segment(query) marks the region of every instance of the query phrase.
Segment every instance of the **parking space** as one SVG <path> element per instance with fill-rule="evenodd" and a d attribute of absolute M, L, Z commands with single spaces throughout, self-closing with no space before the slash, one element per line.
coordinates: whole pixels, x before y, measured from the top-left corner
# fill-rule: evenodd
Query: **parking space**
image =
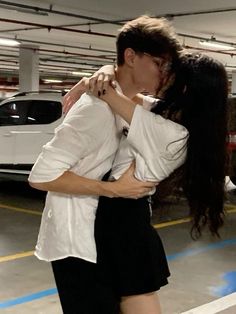
<path fill-rule="evenodd" d="M 70 179 L 55 180 L 67 169 L 79 175 L 97 179 L 108 169 L 113 168 L 112 178 L 118 178 L 131 158 L 135 160 L 135 176 L 143 180 L 160 181 L 170 175 L 167 181 L 167 189 L 179 178 L 187 183 L 190 190 L 190 201 L 199 215 L 204 218 L 205 209 L 199 207 L 206 199 L 204 190 L 212 194 L 206 207 L 217 210 L 217 196 L 220 203 L 224 174 L 228 176 L 226 180 L 226 219 L 219 238 L 214 238 L 205 230 L 201 238 L 195 242 L 190 235 L 191 224 L 186 201 L 180 194 L 178 198 L 170 197 L 153 209 L 152 224 L 163 240 L 171 273 L 169 284 L 160 290 L 162 314 L 236 314 L 236 61 L 236 0 L 194 1 L 143 1 L 138 1 L 56 0 L 28 0 L 10 1 L 0 1 L 0 46 L 1 52 L 0 101 L 0 314 L 62 314 L 60 303 L 50 263 L 38 260 L 34 254 L 46 193 L 32 189 L 27 182 L 27 178 L 44 145 L 54 138 L 46 147 L 30 183 L 37 188 L 37 183 L 45 183 L 43 189 L 56 191 L 59 202 L 48 202 L 48 212 L 45 216 L 56 229 L 42 232 L 42 237 L 51 249 L 51 243 L 59 242 L 56 247 L 70 248 L 75 256 L 82 254 L 89 261 L 94 257 L 94 242 L 89 248 L 89 234 L 94 211 L 93 200 L 82 200 L 89 205 L 78 213 L 75 199 L 67 196 L 64 204 L 60 192 L 77 193 Z M 145 105 L 147 100 L 140 100 L 137 94 L 154 95 L 162 100 L 148 105 L 149 110 L 163 117 L 155 117 L 149 113 L 139 117 L 142 108 L 138 105 L 131 110 L 131 101 L 125 110 L 122 104 L 125 98 L 120 99 L 118 108 L 113 108 L 110 90 L 106 84 L 100 85 L 102 76 L 108 82 L 117 81 L 116 89 L 136 103 Z M 137 27 L 136 22 L 126 23 L 142 15 L 148 15 L 156 19 L 140 18 Z M 67 114 L 68 109 L 77 96 L 81 101 Z M 84 247 L 72 244 L 78 233 Z M 104 65 L 109 65 L 104 74 L 93 74 Z M 81 97 L 83 86 L 89 87 L 86 96 Z M 79 88 L 63 97 L 76 83 Z M 107 101 L 110 109 L 106 110 L 101 100 Z M 227 165 L 224 164 L 224 152 L 227 148 Z M 99 83 L 97 89 L 91 88 L 96 79 Z M 81 78 L 92 78 L 88 85 L 84 79 L 78 84 Z M 60 204 L 62 211 L 57 220 Z M 188 56 L 183 56 L 182 51 L 188 52 Z M 91 216 L 87 213 L 91 205 Z M 125 112 L 124 116 L 118 109 Z M 60 217 L 66 212 L 65 218 Z M 207 174 L 205 181 L 203 173 Z"/>
<path fill-rule="evenodd" d="M 172 274 L 169 285 L 160 290 L 163 314 L 178 314 L 200 306 L 235 292 L 236 272 L 236 211 L 235 200 L 236 190 L 232 187 L 228 193 L 227 208 L 228 212 L 225 226 L 222 230 L 222 239 L 212 240 L 207 233 L 198 241 L 193 241 L 189 235 L 189 221 L 184 218 L 187 214 L 187 208 L 184 200 L 180 200 L 178 204 L 172 200 L 167 204 L 161 204 L 160 208 L 154 211 L 153 223 L 162 237 L 166 250 Z M 0 309 L 1 313 L 24 314 L 62 314 L 50 265 L 38 260 L 32 255 L 40 222 L 44 199 L 44 194 L 31 190 L 26 183 L 20 182 L 5 181 L 0 183 L 1 187 L 0 200 L 0 230 L 1 234 L 0 251 Z M 219 313 L 232 314 L 232 307 Z"/>

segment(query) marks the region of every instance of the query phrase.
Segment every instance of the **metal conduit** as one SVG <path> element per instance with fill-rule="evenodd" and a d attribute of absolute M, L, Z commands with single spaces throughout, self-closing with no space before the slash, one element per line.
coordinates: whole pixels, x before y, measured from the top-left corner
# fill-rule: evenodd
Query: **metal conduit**
<path fill-rule="evenodd" d="M 2 22 L 16 24 L 26 25 L 39 27 L 47 29 L 48 29 L 49 32 L 52 29 L 63 31 L 71 32 L 76 33 L 80 33 L 88 35 L 102 36 L 103 37 L 116 38 L 116 35 L 109 34 L 97 32 L 89 31 L 85 31 L 81 30 L 73 29 L 62 27 L 55 26 L 44 24 L 34 23 L 8 19 L 1 18 L 0 21 Z"/>
<path fill-rule="evenodd" d="M 51 4 L 49 9 L 40 7 L 16 3 L 5 1 L 0 0 L 0 4 L 4 4 L 2 5 L 13 7 L 11 8 L 17 7 L 21 9 L 27 9 L 35 12 L 36 13 L 44 12 L 45 13 L 49 13 L 79 18 L 94 21 L 94 23 L 89 23 L 92 24 L 105 24 L 109 23 L 110 24 L 121 25 L 125 22 L 126 22 L 135 18 L 135 17 L 128 18 L 120 20 L 110 20 L 88 16 L 73 13 L 60 11 L 56 10 L 53 9 L 53 4 L 52 6 Z M 228 8 L 222 8 L 210 10 L 206 10 L 175 13 L 168 13 L 160 15 L 155 15 L 155 17 L 163 17 L 170 18 L 186 16 L 207 14 L 220 13 L 236 11 L 236 7 L 232 7 Z M 87 22 L 86 24 L 83 25 L 87 25 Z"/>
<path fill-rule="evenodd" d="M 23 39 L 16 38 L 23 43 L 25 42 L 26 43 L 42 45 L 56 46 L 57 47 L 70 48 L 84 50 L 89 50 L 99 52 L 101 52 L 113 54 L 115 55 L 117 53 L 114 51 L 107 50 L 92 48 L 91 46 L 87 47 L 75 46 L 65 44 L 51 43 L 38 41 Z M 7 37 L 3 37 L 7 39 L 11 39 L 13 38 Z M 15 47 L 10 47 L 13 48 Z"/>
<path fill-rule="evenodd" d="M 2 5 L 13 7 L 11 8 L 15 9 L 14 7 L 31 10 L 35 12 L 35 13 L 39 13 L 42 12 L 55 14 L 84 19 L 86 19 L 102 23 L 107 23 L 111 24 L 120 25 L 120 22 L 112 21 L 100 18 L 93 17 L 89 16 L 81 15 L 73 13 L 66 12 L 55 10 L 54 10 L 52 5 L 50 5 L 50 9 L 43 8 L 39 7 L 22 4 L 9 2 L 7 1 L 0 1 L 0 4 L 4 4 Z"/>

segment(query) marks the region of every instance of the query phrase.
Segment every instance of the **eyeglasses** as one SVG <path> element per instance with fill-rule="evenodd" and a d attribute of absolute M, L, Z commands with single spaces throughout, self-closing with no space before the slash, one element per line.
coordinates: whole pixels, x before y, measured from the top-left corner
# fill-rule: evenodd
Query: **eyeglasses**
<path fill-rule="evenodd" d="M 145 55 L 151 58 L 154 63 L 160 68 L 162 72 L 166 72 L 165 73 L 170 71 L 171 67 L 171 65 L 172 65 L 170 61 L 165 60 L 164 58 L 152 56 L 151 54 L 147 53 L 144 52 L 143 55 Z"/>

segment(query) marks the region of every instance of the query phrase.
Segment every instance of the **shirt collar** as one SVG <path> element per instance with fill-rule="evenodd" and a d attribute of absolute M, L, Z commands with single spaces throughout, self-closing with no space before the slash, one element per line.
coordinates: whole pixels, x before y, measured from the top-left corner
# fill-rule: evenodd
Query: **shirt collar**
<path fill-rule="evenodd" d="M 115 81 L 116 87 L 117 88 L 115 88 L 117 92 L 121 93 L 122 95 L 123 93 L 123 92 L 119 83 L 117 83 L 119 82 L 115 80 L 114 83 Z"/>

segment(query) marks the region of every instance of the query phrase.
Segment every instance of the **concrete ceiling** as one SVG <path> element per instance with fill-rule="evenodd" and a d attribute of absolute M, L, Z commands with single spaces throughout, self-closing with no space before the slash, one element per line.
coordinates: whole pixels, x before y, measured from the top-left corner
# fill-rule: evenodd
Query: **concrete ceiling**
<path fill-rule="evenodd" d="M 0 1 L 0 37 L 9 38 L 16 38 L 24 45 L 35 45 L 39 51 L 41 77 L 57 77 L 62 76 L 64 80 L 73 80 L 70 72 L 85 70 L 91 72 L 97 69 L 100 65 L 115 62 L 115 37 L 117 30 L 124 21 L 134 18 L 142 14 L 148 14 L 152 16 L 166 16 L 171 20 L 179 36 L 181 43 L 189 47 L 200 49 L 206 53 L 218 59 L 226 65 L 229 72 L 236 70 L 236 50 L 224 51 L 220 50 L 216 52 L 203 50 L 203 46 L 199 45 L 199 39 L 209 39 L 212 35 L 218 41 L 236 44 L 236 0 L 163 0 L 159 1 L 147 0 L 143 1 L 111 0 L 59 0 L 21 1 L 17 0 L 11 1 Z M 12 48 L 0 46 L 0 57 L 1 77 L 18 76 L 18 64 L 19 48 Z"/>

